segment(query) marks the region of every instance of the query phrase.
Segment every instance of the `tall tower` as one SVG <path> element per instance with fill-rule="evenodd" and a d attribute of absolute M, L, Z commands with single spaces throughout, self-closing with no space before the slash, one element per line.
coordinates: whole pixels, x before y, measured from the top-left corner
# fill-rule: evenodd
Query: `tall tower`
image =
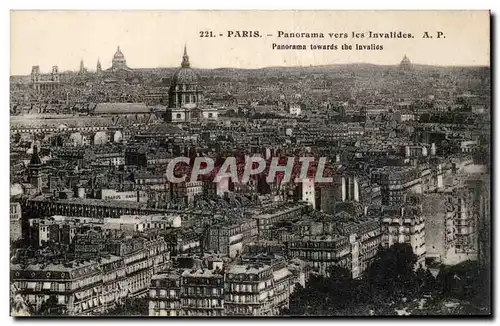
<path fill-rule="evenodd" d="M 59 79 L 58 66 L 53 66 L 52 69 L 51 77 L 53 82 L 59 82 Z"/>
<path fill-rule="evenodd" d="M 33 185 L 37 190 L 37 192 L 41 192 L 42 188 L 42 163 L 38 153 L 38 147 L 39 146 L 35 145 L 33 147 L 33 151 L 31 159 L 29 164 L 28 165 L 29 179 L 29 183 Z"/>
<path fill-rule="evenodd" d="M 102 69 L 101 64 L 99 58 L 98 58 L 97 62 L 97 66 L 96 71 L 98 74 L 102 72 Z"/>
<path fill-rule="evenodd" d="M 41 91 L 40 90 L 40 83 L 39 85 L 40 79 L 40 70 L 39 66 L 32 66 L 31 78 L 32 88 L 37 92 Z"/>
<path fill-rule="evenodd" d="M 83 59 L 81 59 L 79 73 L 81 74 L 85 73 L 85 69 Z"/>
<path fill-rule="evenodd" d="M 31 79 L 32 83 L 35 83 L 39 81 L 40 79 L 40 70 L 39 66 L 33 66 L 32 69 L 31 75 Z"/>

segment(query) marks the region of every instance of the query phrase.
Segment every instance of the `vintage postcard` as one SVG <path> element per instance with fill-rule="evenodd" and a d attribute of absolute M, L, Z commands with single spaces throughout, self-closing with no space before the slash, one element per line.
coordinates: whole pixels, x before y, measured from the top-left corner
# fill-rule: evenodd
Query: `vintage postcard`
<path fill-rule="evenodd" d="M 10 122 L 10 316 L 148 316 L 171 317 L 290 316 L 491 316 L 491 143 L 490 11 L 261 11 L 11 11 Z"/>

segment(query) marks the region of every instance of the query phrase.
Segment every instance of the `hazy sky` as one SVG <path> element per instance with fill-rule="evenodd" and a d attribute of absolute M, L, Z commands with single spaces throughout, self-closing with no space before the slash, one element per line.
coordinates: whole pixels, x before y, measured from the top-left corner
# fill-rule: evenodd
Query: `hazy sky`
<path fill-rule="evenodd" d="M 95 69 L 99 57 L 104 70 L 110 66 L 112 57 L 119 45 L 127 60 L 128 65 L 133 68 L 175 67 L 180 65 L 184 43 L 187 45 L 192 67 L 207 68 L 227 67 L 250 68 L 273 66 L 300 66 L 360 62 L 380 64 L 397 64 L 406 53 L 413 63 L 437 65 L 489 65 L 490 59 L 489 13 L 484 11 L 323 11 L 111 11 L 16 11 L 11 13 L 11 74 L 29 74 L 33 65 L 39 65 L 43 72 L 49 72 L 52 65 L 58 65 L 60 70 L 78 70 L 81 58 L 90 71 Z M 385 48 L 381 51 L 352 51 L 332 50 L 316 51 L 272 50 L 272 43 L 281 44 L 336 44 L 340 47 L 343 43 L 368 45 L 379 44 Z M 369 31 L 380 33 L 401 31 L 414 34 L 414 39 L 352 39 L 352 32 L 366 33 Z M 277 38 L 278 31 L 291 32 L 321 32 L 326 35 L 323 39 Z M 263 38 L 234 38 L 220 37 L 219 33 L 226 35 L 229 30 L 259 31 Z M 349 39 L 332 39 L 327 35 L 331 33 L 348 33 Z M 200 31 L 213 31 L 216 37 L 200 38 Z M 446 39 L 436 39 L 436 31 L 445 32 Z M 426 30 L 434 39 L 421 39 Z"/>

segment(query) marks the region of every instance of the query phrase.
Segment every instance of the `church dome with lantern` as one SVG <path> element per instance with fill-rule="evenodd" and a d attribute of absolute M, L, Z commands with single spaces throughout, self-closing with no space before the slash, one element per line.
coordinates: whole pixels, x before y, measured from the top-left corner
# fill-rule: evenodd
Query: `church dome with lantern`
<path fill-rule="evenodd" d="M 174 107 L 198 106 L 202 101 L 202 91 L 199 85 L 199 76 L 190 66 L 189 58 L 186 47 L 184 47 L 184 53 L 182 59 L 181 67 L 176 71 L 172 77 L 169 92 L 169 107 L 176 108 Z"/>
<path fill-rule="evenodd" d="M 182 60 L 181 67 L 174 74 L 172 78 L 172 85 L 187 84 L 197 84 L 199 79 L 197 73 L 191 68 L 189 60 L 189 56 L 187 54 L 187 49 L 188 48 L 184 47 L 184 52 Z"/>
<path fill-rule="evenodd" d="M 109 70 L 114 71 L 122 71 L 120 70 L 127 71 L 131 71 L 131 70 L 127 65 L 125 57 L 120 48 L 120 46 L 118 46 L 112 60 L 112 65 Z"/>
<path fill-rule="evenodd" d="M 119 61 L 120 60 L 125 60 L 125 58 L 122 52 L 121 51 L 120 47 L 118 46 L 117 50 L 114 55 L 113 60 Z"/>
<path fill-rule="evenodd" d="M 412 70 L 412 67 L 411 62 L 407 56 L 405 54 L 401 62 L 400 63 L 400 70 L 403 71 L 408 71 Z"/>
<path fill-rule="evenodd" d="M 192 69 L 188 68 L 180 68 L 180 69 L 176 71 L 172 78 L 172 83 L 176 85 L 181 84 L 194 84 L 198 83 L 198 76 Z"/>

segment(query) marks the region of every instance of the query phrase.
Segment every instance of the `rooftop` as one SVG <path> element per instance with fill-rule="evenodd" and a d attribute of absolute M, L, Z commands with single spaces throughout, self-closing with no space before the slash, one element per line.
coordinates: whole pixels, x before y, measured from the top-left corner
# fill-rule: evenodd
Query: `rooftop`
<path fill-rule="evenodd" d="M 158 280 L 167 279 L 176 280 L 180 278 L 181 276 L 181 275 L 180 271 L 176 270 L 172 270 L 164 273 L 157 274 L 152 276 L 152 280 Z"/>
<path fill-rule="evenodd" d="M 117 114 L 140 113 L 150 113 L 152 109 L 148 107 L 143 103 L 99 103 L 95 109 L 94 113 L 104 114 L 105 113 Z"/>
<path fill-rule="evenodd" d="M 60 199 L 56 199 L 42 195 L 31 199 L 31 201 L 45 201 L 57 203 L 77 204 L 95 206 L 118 207 L 122 208 L 141 209 L 147 209 L 153 211 L 159 212 L 163 212 L 166 210 L 158 209 L 152 209 L 148 208 L 146 203 L 142 203 L 123 201 L 110 201 L 97 199 L 85 198 L 78 198 Z"/>
<path fill-rule="evenodd" d="M 270 268 L 270 266 L 266 265 L 232 265 L 227 272 L 229 274 L 257 274 Z"/>
<path fill-rule="evenodd" d="M 222 276 L 221 272 L 216 270 L 202 269 L 187 269 L 182 273 L 182 277 L 191 277 L 212 278 L 217 278 L 222 277 Z"/>

